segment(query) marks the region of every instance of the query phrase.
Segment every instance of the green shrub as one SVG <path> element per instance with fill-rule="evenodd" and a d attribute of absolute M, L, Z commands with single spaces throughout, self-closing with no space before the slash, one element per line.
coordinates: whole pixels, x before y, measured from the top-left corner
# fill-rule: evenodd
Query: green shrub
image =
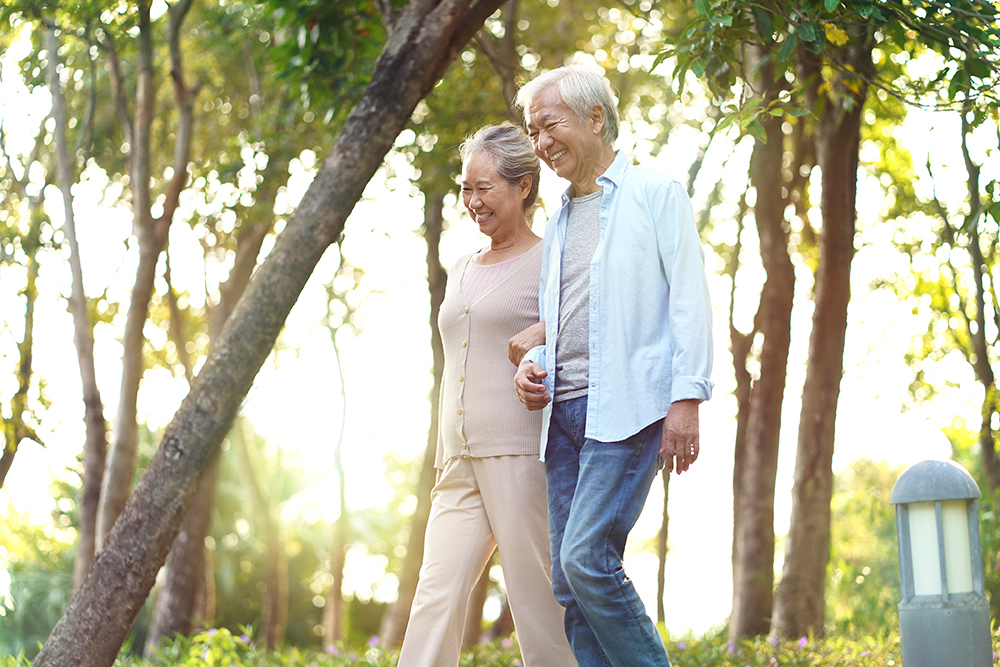
<path fill-rule="evenodd" d="M 876 635 L 855 637 L 841 634 L 821 639 L 803 637 L 796 641 L 782 641 L 765 637 L 736 642 L 728 641 L 721 635 L 668 641 L 667 646 L 673 665 L 680 667 L 901 667 L 899 635 L 893 632 L 885 636 Z M 383 648 L 376 636 L 359 646 L 333 645 L 322 651 L 305 651 L 295 648 L 269 653 L 256 647 L 246 628 L 235 634 L 225 629 L 213 629 L 165 644 L 152 658 L 145 659 L 124 655 L 115 662 L 115 667 L 395 667 L 399 652 Z M 508 638 L 479 646 L 462 654 L 460 667 L 523 667 L 516 643 Z M 22 656 L 0 656 L 0 667 L 30 667 L 29 661 Z"/>

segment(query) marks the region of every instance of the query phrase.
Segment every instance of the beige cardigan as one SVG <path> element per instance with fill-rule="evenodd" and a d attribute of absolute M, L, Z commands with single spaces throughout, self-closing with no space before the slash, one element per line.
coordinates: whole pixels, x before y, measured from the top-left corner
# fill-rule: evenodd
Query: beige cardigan
<path fill-rule="evenodd" d="M 435 464 L 436 468 L 443 468 L 446 461 L 456 456 L 484 457 L 506 455 L 538 455 L 542 420 L 541 411 L 528 412 L 516 397 L 513 380 L 517 368 L 508 360 L 508 342 L 511 337 L 539 320 L 537 303 L 543 243 L 537 243 L 517 260 L 514 265 L 470 304 L 466 304 L 461 291 L 462 279 L 473 253 L 462 256 L 451 269 L 438 319 L 445 357 L 440 401 L 439 434 Z"/>

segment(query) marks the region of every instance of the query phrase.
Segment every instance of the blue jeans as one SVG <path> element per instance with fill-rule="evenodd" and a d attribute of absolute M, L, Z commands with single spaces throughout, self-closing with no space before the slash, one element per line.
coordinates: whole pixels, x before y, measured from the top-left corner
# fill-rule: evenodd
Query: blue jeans
<path fill-rule="evenodd" d="M 545 461 L 552 565 L 552 586 L 557 601 L 565 607 L 565 632 L 580 667 L 670 667 L 670 662 L 661 639 L 640 598 L 622 567 L 627 535 L 637 521 L 657 471 L 662 420 L 623 441 L 608 444 L 584 438 L 587 404 L 587 396 L 553 404 Z"/>

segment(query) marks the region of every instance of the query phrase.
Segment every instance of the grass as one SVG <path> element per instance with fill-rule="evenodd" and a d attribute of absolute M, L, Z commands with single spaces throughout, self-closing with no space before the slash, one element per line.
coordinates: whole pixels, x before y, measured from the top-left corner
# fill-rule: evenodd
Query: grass
<path fill-rule="evenodd" d="M 850 638 L 839 636 L 816 639 L 804 637 L 796 641 L 779 641 L 772 638 L 759 638 L 738 642 L 727 642 L 724 637 L 710 637 L 668 642 L 668 651 L 675 667 L 889 667 L 901 664 L 898 634 L 883 638 L 872 637 Z M 324 650 L 305 651 L 296 647 L 270 653 L 255 645 L 246 629 L 234 634 L 226 629 L 213 629 L 165 645 L 156 656 L 146 659 L 124 656 L 114 662 L 117 667 L 395 667 L 399 651 L 384 648 L 376 636 L 361 646 L 330 645 Z M 462 655 L 461 667 L 522 667 L 516 643 L 508 638 L 492 643 L 479 645 Z M 29 662 L 23 657 L 0 657 L 0 667 L 28 667 Z"/>

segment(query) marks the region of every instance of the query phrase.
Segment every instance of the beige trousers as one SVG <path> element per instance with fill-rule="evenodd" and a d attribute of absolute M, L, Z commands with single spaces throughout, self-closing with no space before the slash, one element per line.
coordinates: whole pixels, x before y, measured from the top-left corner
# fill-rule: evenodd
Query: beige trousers
<path fill-rule="evenodd" d="M 549 544 L 544 464 L 532 455 L 474 458 L 458 457 L 448 460 L 432 493 L 432 505 L 426 533 L 424 559 L 397 667 L 454 667 L 458 665 L 470 595 L 494 550 L 498 547 L 517 637 L 525 667 L 576 667 L 563 627 L 563 608 L 556 602 L 551 589 Z"/>

